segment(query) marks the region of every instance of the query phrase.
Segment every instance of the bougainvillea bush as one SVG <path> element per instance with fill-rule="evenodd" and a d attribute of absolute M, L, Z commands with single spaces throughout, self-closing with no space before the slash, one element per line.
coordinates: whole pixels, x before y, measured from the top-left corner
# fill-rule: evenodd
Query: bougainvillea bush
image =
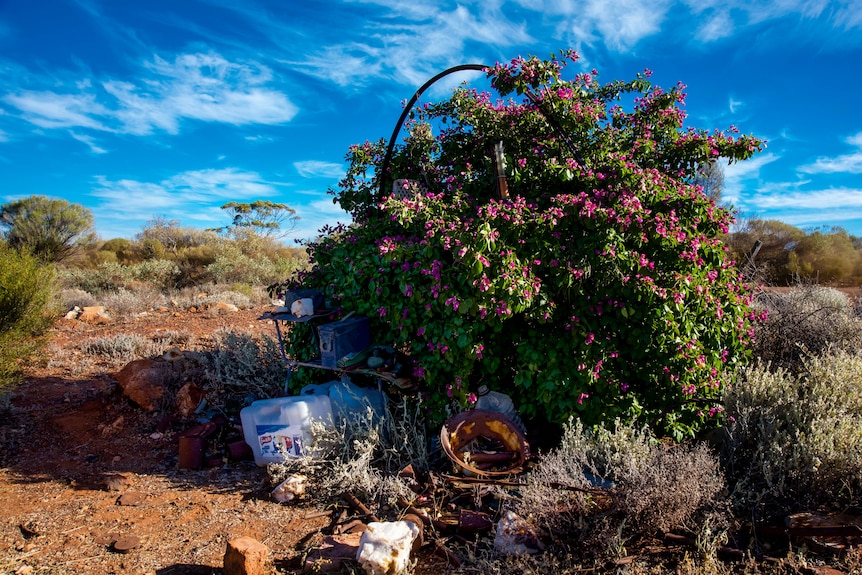
<path fill-rule="evenodd" d="M 753 316 L 749 293 L 719 239 L 733 216 L 709 200 L 695 184 L 698 167 L 718 158 L 734 162 L 751 157 L 763 143 L 736 130 L 710 131 L 684 127 L 684 85 L 665 90 L 651 85 L 649 70 L 628 82 L 598 83 L 596 71 L 565 76 L 565 65 L 578 59 L 573 51 L 558 59 L 519 58 L 486 69 L 494 94 L 461 86 L 448 100 L 415 108 L 384 174 L 385 141 L 353 145 L 348 153 L 349 171 L 334 193 L 336 202 L 353 215 L 353 225 L 332 230 L 310 249 L 314 267 L 297 282 L 322 289 L 339 310 L 371 316 L 375 342 L 390 344 L 409 355 L 431 413 L 442 415 L 441 407 L 454 401 L 468 407 L 480 385 L 511 394 L 523 415 L 562 422 L 573 416 L 590 425 L 616 420 L 640 421 L 679 438 L 699 431 L 715 416 L 725 375 L 746 360 Z M 504 158 L 506 192 L 499 186 L 495 146 Z M 288 349 L 299 350 L 298 341 L 288 341 Z"/>

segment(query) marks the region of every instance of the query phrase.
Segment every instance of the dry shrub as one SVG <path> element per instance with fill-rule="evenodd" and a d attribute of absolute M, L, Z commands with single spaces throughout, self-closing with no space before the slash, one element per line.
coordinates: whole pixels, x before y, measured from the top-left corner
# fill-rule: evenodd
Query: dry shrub
<path fill-rule="evenodd" d="M 114 363 L 123 363 L 163 353 L 165 349 L 154 341 L 139 335 L 126 333 L 96 338 L 87 340 L 81 345 L 81 349 L 85 355 L 99 356 Z"/>
<path fill-rule="evenodd" d="M 725 391 L 725 411 L 730 423 L 726 427 L 725 452 L 727 472 L 735 484 L 733 501 L 740 509 L 753 510 L 763 517 L 782 516 L 788 512 L 822 508 L 835 509 L 857 504 L 862 488 L 862 356 L 837 349 L 803 357 L 798 375 L 782 369 L 773 371 L 762 363 L 748 368 L 737 383 Z"/>
<path fill-rule="evenodd" d="M 227 289 L 222 288 L 208 295 L 208 296 L 203 302 L 212 305 L 222 302 L 235 305 L 241 308 L 245 308 L 251 306 L 251 300 L 248 295 L 229 288 Z"/>
<path fill-rule="evenodd" d="M 81 308 L 91 306 L 98 305 L 96 298 L 90 293 L 84 290 L 75 288 L 62 289 L 59 295 L 60 302 L 65 309 L 71 309 L 76 306 Z"/>
<path fill-rule="evenodd" d="M 214 349 L 207 357 L 206 373 L 216 394 L 226 392 L 252 393 L 259 399 L 283 396 L 283 388 L 287 374 L 287 369 L 283 361 L 278 342 L 274 339 L 265 335 L 257 336 L 247 333 L 227 329 L 213 332 Z"/>
<path fill-rule="evenodd" d="M 717 459 L 704 444 L 668 446 L 655 441 L 646 430 L 616 423 L 613 429 L 584 430 L 579 421 L 566 426 L 560 446 L 542 458 L 530 474 L 528 484 L 515 504 L 515 512 L 528 519 L 541 531 L 553 537 L 555 546 L 586 561 L 624 555 L 626 544 L 674 530 L 682 530 L 699 536 L 704 540 L 718 537 L 725 523 L 721 505 L 715 502 L 724 485 Z M 712 535 L 704 535 L 702 527 L 709 517 Z M 602 489 L 587 489 L 598 485 Z"/>
<path fill-rule="evenodd" d="M 166 305 L 168 301 L 162 290 L 148 283 L 135 283 L 130 285 L 127 289 L 133 292 L 140 306 L 139 311 L 150 311 Z"/>
<path fill-rule="evenodd" d="M 195 338 L 194 334 L 180 330 L 163 330 L 155 333 L 151 336 L 152 340 L 158 344 L 162 348 L 166 350 L 174 347 L 178 347 L 182 349 L 193 349 L 195 342 Z"/>
<path fill-rule="evenodd" d="M 309 477 L 312 497 L 320 501 L 330 501 L 347 492 L 356 496 L 373 509 L 389 509 L 395 512 L 397 499 L 402 498 L 409 500 L 415 496 L 405 479 L 399 477 L 398 472 L 410 464 L 419 474 L 427 469 L 427 443 L 421 409 L 413 402 L 401 397 L 396 403 L 388 402 L 382 414 L 377 414 L 365 399 L 365 409 L 341 420 L 337 423 L 317 421 L 312 424 L 313 441 L 309 449 L 313 456 L 291 459 L 268 467 L 273 484 L 281 481 L 292 473 L 302 473 Z"/>
<path fill-rule="evenodd" d="M 173 305 L 180 308 L 187 309 L 191 307 L 211 307 L 220 302 L 236 305 L 240 308 L 246 308 L 256 304 L 269 303 L 269 299 L 263 297 L 265 288 L 261 287 L 233 286 L 208 283 L 176 291 L 170 293 L 169 298 Z"/>
<path fill-rule="evenodd" d="M 142 304 L 135 293 L 122 288 L 113 292 L 104 294 L 101 298 L 102 305 L 104 305 L 113 319 L 123 321 L 132 319 L 139 313 L 144 310 Z"/>
<path fill-rule="evenodd" d="M 767 311 L 768 319 L 758 325 L 753 351 L 755 356 L 775 368 L 783 368 L 795 373 L 799 371 L 806 353 L 820 354 L 828 347 L 835 349 L 859 349 L 862 344 L 862 320 L 850 298 L 845 294 L 835 289 L 816 285 L 800 285 L 789 292 L 784 293 L 768 290 L 761 292 L 756 299 L 755 305 Z"/>

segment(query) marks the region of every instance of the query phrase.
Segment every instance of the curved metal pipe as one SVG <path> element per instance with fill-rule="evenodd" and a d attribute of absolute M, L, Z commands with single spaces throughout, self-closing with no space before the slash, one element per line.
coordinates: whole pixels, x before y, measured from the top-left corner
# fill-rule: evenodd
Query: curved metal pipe
<path fill-rule="evenodd" d="M 388 172 L 392 154 L 397 137 L 406 119 L 415 103 L 424 91 L 440 79 L 450 74 L 462 71 L 486 71 L 491 67 L 481 64 L 462 64 L 443 71 L 431 78 L 416 91 L 404 108 L 389 140 L 386 152 L 379 177 L 381 198 L 386 192 L 386 176 Z M 545 109 L 540 100 L 529 90 L 525 90 L 526 95 L 548 122 L 555 131 L 560 135 L 572 152 L 576 161 L 580 164 L 585 166 L 586 164 L 574 143 L 565 132 L 560 125 Z"/>
<path fill-rule="evenodd" d="M 485 71 L 490 67 L 479 64 L 462 64 L 443 71 L 433 77 L 420 87 L 412 97 L 405 107 L 395 127 L 388 143 L 387 151 L 381 168 L 380 181 L 380 195 L 383 196 L 386 191 L 386 175 L 388 171 L 390 162 L 396 139 L 405 120 L 412 109 L 412 107 L 424 91 L 440 79 L 453 73 L 469 70 L 474 71 Z"/>

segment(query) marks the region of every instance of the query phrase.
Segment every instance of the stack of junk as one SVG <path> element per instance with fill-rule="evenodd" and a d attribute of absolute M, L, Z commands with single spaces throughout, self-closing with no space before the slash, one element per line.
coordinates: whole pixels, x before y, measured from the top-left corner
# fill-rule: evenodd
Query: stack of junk
<path fill-rule="evenodd" d="M 381 389 L 363 388 L 352 383 L 348 376 L 338 380 L 304 387 L 298 395 L 256 401 L 241 410 L 240 414 L 245 442 L 252 448 L 255 462 L 259 466 L 281 462 L 289 458 L 310 455 L 307 446 L 311 445 L 311 427 L 313 420 L 337 425 L 354 417 L 366 417 L 371 409 L 374 418 L 381 418 L 384 412 L 387 398 Z"/>

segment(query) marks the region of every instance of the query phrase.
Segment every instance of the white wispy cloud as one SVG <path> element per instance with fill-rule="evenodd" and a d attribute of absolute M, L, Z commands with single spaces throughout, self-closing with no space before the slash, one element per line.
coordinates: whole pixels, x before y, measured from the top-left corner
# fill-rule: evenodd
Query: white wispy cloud
<path fill-rule="evenodd" d="M 80 128 L 88 128 L 101 131 L 110 131 L 112 130 L 98 118 L 108 116 L 111 112 L 98 102 L 94 94 L 58 94 L 52 91 L 32 91 L 28 90 L 6 95 L 3 99 L 6 103 L 19 110 L 23 119 L 37 126 L 50 129 L 75 127 Z"/>
<path fill-rule="evenodd" d="M 272 72 L 266 66 L 250 61 L 231 61 L 216 53 L 180 54 L 170 61 L 158 56 L 142 65 L 138 77 L 132 80 L 108 79 L 101 82 L 78 78 L 69 81 L 67 90 L 12 90 L 2 100 L 18 110 L 21 118 L 42 128 L 83 128 L 107 132 L 147 135 L 159 131 L 176 134 L 184 120 L 240 125 L 286 123 L 294 117 L 298 110 L 285 94 L 270 86 L 273 82 Z M 31 83 L 50 84 L 51 80 L 34 76 L 29 79 Z"/>
<path fill-rule="evenodd" d="M 706 43 L 731 37 L 742 29 L 767 22 L 788 18 L 806 20 L 820 19 L 829 23 L 834 28 L 842 28 L 848 30 L 862 26 L 862 0 L 846 0 L 839 3 L 828 0 L 783 0 L 772 2 L 752 2 L 748 0 L 681 0 L 694 17 L 693 22 L 702 24 L 691 28 L 695 33 L 691 38 L 697 42 Z"/>
<path fill-rule="evenodd" d="M 813 163 L 804 165 L 799 167 L 800 172 L 811 174 L 826 173 L 844 173 L 857 174 L 862 173 L 862 132 L 861 132 L 847 138 L 846 142 L 857 149 L 856 151 L 832 157 L 820 157 Z"/>
<path fill-rule="evenodd" d="M 751 159 L 745 161 L 723 166 L 724 182 L 722 189 L 722 198 L 726 201 L 740 207 L 744 195 L 747 199 L 748 194 L 744 194 L 745 191 L 755 188 L 760 175 L 760 170 L 765 166 L 778 160 L 779 156 L 772 153 L 758 154 Z"/>
<path fill-rule="evenodd" d="M 736 99 L 732 96 L 729 99 L 728 105 L 729 111 L 733 114 L 735 114 L 744 107 L 744 102 Z"/>
<path fill-rule="evenodd" d="M 266 136 L 257 134 L 259 135 L 249 135 L 244 137 L 245 140 L 250 142 L 257 143 L 261 143 L 274 141 L 275 138 L 271 136 Z"/>
<path fill-rule="evenodd" d="M 710 42 L 732 36 L 734 32 L 734 24 L 729 12 L 725 10 L 717 10 L 708 17 L 703 18 L 703 22 L 698 29 L 698 37 L 705 42 Z"/>
<path fill-rule="evenodd" d="M 765 194 L 759 194 L 751 198 L 750 202 L 757 207 L 763 209 L 772 209 L 841 210 L 862 208 L 862 189 L 843 187 L 818 190 L 799 190 L 792 192 Z M 847 212 L 844 210 L 843 217 L 847 218 Z"/>
<path fill-rule="evenodd" d="M 349 222 L 349 216 L 335 204 L 327 193 L 318 191 L 293 192 L 288 200 L 282 199 L 283 184 L 267 181 L 257 173 L 233 168 L 186 171 L 159 181 L 142 181 L 130 179 L 112 180 L 103 176 L 97 177 L 91 195 L 99 201 L 92 209 L 99 230 L 103 237 L 132 237 L 156 216 L 179 221 L 181 225 L 206 228 L 217 227 L 227 223 L 226 214 L 217 206 L 228 201 L 249 201 L 266 198 L 289 204 L 300 218 L 290 236 L 297 238 L 313 238 L 324 225 L 331 225 L 338 221 Z M 327 168 L 324 163 L 320 163 L 319 169 Z"/>
<path fill-rule="evenodd" d="M 93 153 L 98 154 L 104 154 L 108 151 L 96 144 L 96 140 L 92 137 L 87 135 L 74 132 L 70 130 L 69 133 L 71 137 L 80 142 L 88 146 Z"/>
<path fill-rule="evenodd" d="M 375 1 L 364 4 L 372 4 L 377 8 L 364 21 L 360 20 L 351 29 L 355 31 L 354 36 L 332 42 L 326 46 L 287 63 L 312 76 L 330 81 L 342 87 L 363 87 L 382 76 L 409 85 L 418 86 L 442 69 L 476 59 L 471 53 L 474 45 L 477 51 L 535 41 L 527 29 L 526 23 L 511 21 L 499 0 L 445 8 L 438 3 L 412 3 Z"/>
<path fill-rule="evenodd" d="M 199 207 L 223 200 L 240 200 L 253 198 L 257 199 L 275 196 L 278 192 L 276 185 L 263 179 L 258 173 L 242 171 L 234 168 L 185 171 L 158 182 L 145 182 L 129 179 L 111 180 L 103 176 L 96 177 L 96 186 L 90 194 L 103 201 L 101 208 L 122 213 L 126 212 L 133 213 L 147 212 L 149 217 L 154 209 L 163 209 L 172 214 L 185 215 Z"/>
<path fill-rule="evenodd" d="M 844 225 L 850 222 L 862 220 L 862 189 L 849 187 L 841 187 L 822 189 L 804 189 L 798 184 L 770 185 L 763 193 L 759 193 L 748 199 L 748 206 L 755 212 L 768 213 L 770 219 L 776 219 L 798 227 Z"/>
<path fill-rule="evenodd" d="M 554 35 L 580 51 L 586 46 L 602 44 L 612 51 L 623 52 L 630 50 L 642 40 L 659 32 L 668 12 L 673 4 L 672 0 L 657 0 L 646 2 L 639 0 L 515 0 L 515 3 L 525 9 L 541 14 L 547 23 L 553 26 Z"/>
<path fill-rule="evenodd" d="M 327 225 L 332 226 L 338 222 L 347 223 L 351 221 L 350 216 L 332 201 L 332 197 L 327 194 L 316 191 L 298 191 L 299 196 L 306 196 L 310 199 L 300 202 L 291 202 L 290 206 L 295 209 L 300 217 L 296 229 L 293 230 L 292 237 L 299 239 L 310 239 L 318 236 L 318 231 Z"/>
<path fill-rule="evenodd" d="M 669 0 L 657 0 L 649 2 L 638 0 L 585 0 L 568 2 L 562 1 L 549 3 L 564 8 L 559 12 L 567 18 L 566 26 L 576 40 L 580 37 L 594 39 L 590 44 L 600 39 L 610 50 L 621 52 L 629 50 L 645 38 L 658 33 L 671 5 Z"/>
<path fill-rule="evenodd" d="M 218 206 L 229 201 L 250 201 L 278 196 L 282 184 L 265 180 L 259 173 L 234 168 L 185 171 L 159 181 L 142 181 L 131 179 L 112 180 L 104 176 L 96 176 L 94 187 L 89 194 L 98 200 L 92 210 L 100 233 L 111 235 L 106 237 L 130 237 L 139 231 L 154 217 L 163 217 L 180 221 L 182 225 L 201 227 L 215 227 L 225 222 L 225 217 Z"/>
<path fill-rule="evenodd" d="M 320 161 L 311 160 L 307 161 L 294 162 L 294 167 L 300 175 L 305 178 L 311 178 L 315 177 L 335 179 L 341 179 L 345 173 L 345 169 L 343 165 L 335 163 Z"/>
<path fill-rule="evenodd" d="M 758 23 L 791 15 L 798 15 L 805 18 L 818 18 L 830 4 L 829 0 L 784 0 L 777 2 L 749 2 L 736 0 L 731 7 L 746 13 L 751 23 Z"/>
<path fill-rule="evenodd" d="M 858 28 L 862 28 L 862 1 L 858 0 L 851 0 L 838 9 L 834 20 L 842 27 L 847 30 Z"/>

